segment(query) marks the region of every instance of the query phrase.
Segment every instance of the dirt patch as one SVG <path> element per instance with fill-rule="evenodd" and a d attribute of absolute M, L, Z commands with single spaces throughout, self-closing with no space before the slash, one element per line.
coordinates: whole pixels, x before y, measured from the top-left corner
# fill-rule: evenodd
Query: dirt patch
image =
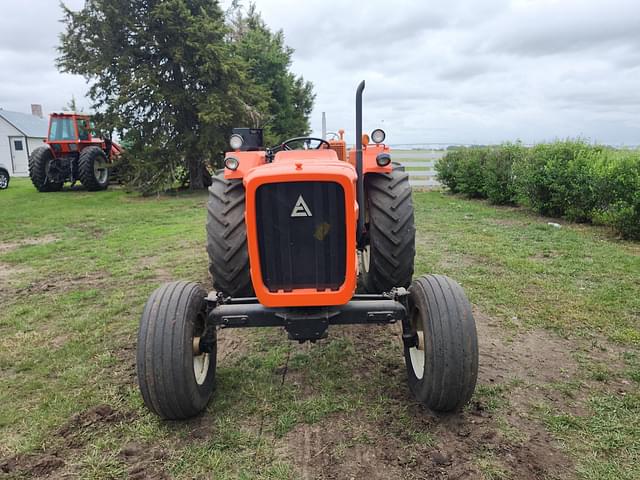
<path fill-rule="evenodd" d="M 280 453 L 289 456 L 293 464 L 297 467 L 299 475 L 305 480 L 314 478 L 329 479 L 360 478 L 374 479 L 409 478 L 400 453 L 403 447 L 392 439 L 375 438 L 375 443 L 362 442 L 351 424 L 353 420 L 345 416 L 333 416 L 321 423 L 313 425 L 301 424 L 288 434 L 284 445 L 279 449 Z"/>
<path fill-rule="evenodd" d="M 84 291 L 102 287 L 109 281 L 110 276 L 109 272 L 99 271 L 84 275 L 71 277 L 51 277 L 43 279 L 37 279 L 29 283 L 24 287 L 16 289 L 16 293 L 24 295 L 45 293 L 50 292 L 59 294 L 79 290 Z"/>
<path fill-rule="evenodd" d="M 35 238 L 29 238 L 16 241 L 8 242 L 0 242 L 0 254 L 2 254 L 16 249 L 22 247 L 26 246 L 41 245 L 55 242 L 59 240 L 59 238 L 53 235 L 45 235 Z"/>
<path fill-rule="evenodd" d="M 111 424 L 121 422 L 131 418 L 131 415 L 115 410 L 110 406 L 106 404 L 102 404 L 90 408 L 74 415 L 61 427 L 57 430 L 57 435 L 73 442 L 74 437 L 85 428 L 101 424 Z"/>
<path fill-rule="evenodd" d="M 33 477 L 40 477 L 49 475 L 65 465 L 64 460 L 58 456 L 46 453 L 36 453 L 32 454 L 28 454 L 15 456 L 5 460 L 0 461 L 0 472 L 8 474 L 18 475 L 25 475 Z"/>
<path fill-rule="evenodd" d="M 123 447 L 118 457 L 121 461 L 127 465 L 127 470 L 128 478 L 134 480 L 162 480 L 172 478 L 162 471 L 163 461 L 166 456 L 164 450 L 150 445 L 145 445 L 135 442 L 131 442 Z"/>
<path fill-rule="evenodd" d="M 474 315 L 477 325 L 480 347 L 479 378 L 490 383 L 518 380 L 528 381 L 541 384 L 557 381 L 564 381 L 575 376 L 578 366 L 573 358 L 571 353 L 576 347 L 566 340 L 551 335 L 543 331 L 532 331 L 513 335 L 509 338 L 505 338 L 504 332 L 499 322 L 475 310 Z"/>
<path fill-rule="evenodd" d="M 52 446 L 40 452 L 25 454 L 20 454 L 0 461 L 0 472 L 15 475 L 24 475 L 32 477 L 41 477 L 50 475 L 55 472 L 56 477 L 65 478 L 75 478 L 73 459 L 78 451 L 86 447 L 86 440 L 82 434 L 88 429 L 92 430 L 133 419 L 133 414 L 118 411 L 106 404 L 101 404 L 74 415 L 62 426 L 55 433 L 56 440 L 53 439 L 48 443 Z M 147 478 L 160 479 L 167 478 L 156 470 L 156 464 L 164 457 L 164 453 L 156 448 L 146 448 L 137 450 L 130 446 L 126 446 L 122 451 L 119 458 L 128 465 L 129 478 Z"/>
<path fill-rule="evenodd" d="M 24 276 L 31 273 L 31 269 L 24 267 L 12 265 L 4 263 L 0 263 L 0 304 L 3 304 L 14 295 L 16 285 L 20 280 Z"/>
<path fill-rule="evenodd" d="M 437 265 L 439 271 L 444 271 L 462 269 L 466 269 L 478 265 L 485 265 L 491 263 L 484 261 L 480 258 L 469 255 L 457 254 L 456 255 L 444 256 L 440 259 Z"/>
<path fill-rule="evenodd" d="M 160 283 L 163 283 L 171 281 L 175 279 L 173 274 L 167 269 L 159 265 L 160 258 L 156 256 L 147 256 L 139 259 L 138 261 L 138 265 L 141 271 L 144 272 L 148 271 L 152 273 L 153 277 Z"/>
<path fill-rule="evenodd" d="M 532 406 L 548 394 L 548 383 L 566 381 L 576 374 L 578 367 L 571 353 L 574 348 L 569 342 L 543 332 L 529 332 L 507 337 L 498 322 L 476 311 L 480 345 L 479 390 L 496 391 L 498 406 L 481 394 L 465 411 L 452 415 L 436 415 L 413 401 L 406 385 L 406 375 L 401 353 L 400 326 L 378 327 L 348 327 L 331 329 L 329 339 L 346 336 L 351 340 L 359 360 L 353 370 L 345 373 L 345 379 L 382 377 L 388 379 L 371 395 L 386 397 L 390 402 L 389 410 L 374 418 L 360 413 L 331 415 L 315 425 L 300 424 L 278 441 L 278 453 L 292 462 L 302 479 L 369 478 L 373 479 L 406 478 L 476 479 L 492 467 L 501 471 L 510 479 L 573 478 L 573 463 L 541 423 L 531 415 Z M 297 377 L 290 371 L 286 380 L 304 384 L 306 379 Z M 385 348 L 397 350 L 394 354 L 384 355 Z M 408 417 L 401 421 L 400 414 Z"/>
<path fill-rule="evenodd" d="M 250 349 L 251 343 L 250 337 L 240 329 L 219 329 L 217 335 L 217 362 L 231 362 L 235 359 L 245 356 Z"/>

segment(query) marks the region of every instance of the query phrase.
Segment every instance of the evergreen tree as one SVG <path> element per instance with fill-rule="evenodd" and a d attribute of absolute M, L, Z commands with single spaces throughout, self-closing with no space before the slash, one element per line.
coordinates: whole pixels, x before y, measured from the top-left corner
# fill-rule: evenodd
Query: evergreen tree
<path fill-rule="evenodd" d="M 283 31 L 272 32 L 265 23 L 256 8 L 255 4 L 251 4 L 245 14 L 240 4 L 234 3 L 228 13 L 233 49 L 237 56 L 245 62 L 249 78 L 257 85 L 260 97 L 267 103 L 260 105 L 260 122 L 264 130 L 266 142 L 273 144 L 290 137 L 306 135 L 310 132 L 309 118 L 312 111 L 314 98 L 312 83 L 291 73 L 290 69 L 293 50 L 285 44 Z"/>
<path fill-rule="evenodd" d="M 171 183 L 181 166 L 188 169 L 190 188 L 203 188 L 207 182 L 204 165 L 223 150 L 227 131 L 244 116 L 241 92 L 243 82 L 242 65 L 230 55 L 224 15 L 217 2 L 209 0 L 87 0 L 83 9 L 75 12 L 63 6 L 66 30 L 62 35 L 58 64 L 62 71 L 84 75 L 91 83 L 89 94 L 105 128 L 113 128 L 129 140 L 131 146 L 128 152 L 131 180 L 143 191 L 152 191 Z"/>
<path fill-rule="evenodd" d="M 261 126 L 265 128 L 267 142 L 273 142 L 308 132 L 313 96 L 311 84 L 289 72 L 292 51 L 284 43 L 282 32 L 271 33 L 252 5 L 245 16 L 234 3 L 229 18 L 215 0 L 87 0 L 83 9 L 75 12 L 63 5 L 65 30 L 61 37 L 58 66 L 62 71 L 83 75 L 90 84 L 89 94 L 99 123 L 103 129 L 116 131 L 129 145 L 124 161 L 128 166 L 126 174 L 131 183 L 143 192 L 154 192 L 171 184 L 186 170 L 191 188 L 202 188 L 209 183 L 207 165 L 219 164 L 232 126 Z"/>

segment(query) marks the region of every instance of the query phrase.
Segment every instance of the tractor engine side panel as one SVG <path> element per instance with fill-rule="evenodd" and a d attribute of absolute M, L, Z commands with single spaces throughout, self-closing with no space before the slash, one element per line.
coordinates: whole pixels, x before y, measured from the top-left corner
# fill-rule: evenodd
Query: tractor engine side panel
<path fill-rule="evenodd" d="M 256 295 L 261 303 L 269 307 L 324 306 L 345 304 L 353 297 L 356 284 L 355 230 L 357 218 L 355 171 L 349 164 L 335 160 L 299 163 L 279 162 L 254 169 L 245 179 L 247 239 L 251 268 L 251 277 Z"/>

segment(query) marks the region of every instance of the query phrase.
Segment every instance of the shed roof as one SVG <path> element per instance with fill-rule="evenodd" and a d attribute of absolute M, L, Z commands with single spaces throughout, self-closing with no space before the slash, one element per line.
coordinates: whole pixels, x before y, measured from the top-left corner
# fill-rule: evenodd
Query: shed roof
<path fill-rule="evenodd" d="M 3 118 L 17 129 L 23 133 L 26 137 L 45 138 L 47 137 L 48 129 L 48 121 L 45 119 L 29 114 L 28 114 L 0 109 L 0 117 Z"/>

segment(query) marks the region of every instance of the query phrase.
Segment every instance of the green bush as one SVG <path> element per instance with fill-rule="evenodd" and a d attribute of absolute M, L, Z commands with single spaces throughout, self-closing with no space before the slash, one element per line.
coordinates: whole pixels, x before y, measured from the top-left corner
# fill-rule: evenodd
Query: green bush
<path fill-rule="evenodd" d="M 486 156 L 484 175 L 484 192 L 491 203 L 498 204 L 512 204 L 516 203 L 517 197 L 517 192 L 513 170 L 514 163 L 520 162 L 522 158 L 526 153 L 526 149 L 519 143 L 514 144 L 508 143 L 496 148 L 489 149 Z"/>
<path fill-rule="evenodd" d="M 460 192 L 471 198 L 486 198 L 484 179 L 484 171 L 488 149 L 481 147 L 475 147 L 466 149 L 461 151 L 462 153 L 458 176 L 458 187 Z"/>
<path fill-rule="evenodd" d="M 640 239 L 640 151 L 623 151 L 586 143 L 580 140 L 567 140 L 526 148 L 519 144 L 505 144 L 495 147 L 475 147 L 452 150 L 436 163 L 437 179 L 453 192 L 476 198 L 488 198 L 493 204 L 520 204 L 527 205 L 543 215 L 561 217 L 580 222 L 595 222 L 612 226 L 625 238 Z"/>
<path fill-rule="evenodd" d="M 610 152 L 600 161 L 596 182 L 596 189 L 599 202 L 594 213 L 594 221 L 612 226 L 625 238 L 634 239 L 640 239 L 640 152 L 635 151 L 627 152 Z"/>
<path fill-rule="evenodd" d="M 594 180 L 592 169 L 600 147 L 593 147 L 582 141 L 565 141 L 546 144 L 540 144 L 530 149 L 514 167 L 517 187 L 521 202 L 529 206 L 543 215 L 558 217 L 565 217 L 571 220 L 584 222 L 591 220 L 593 210 L 596 204 Z"/>
<path fill-rule="evenodd" d="M 450 151 L 436 163 L 437 179 L 454 193 L 460 193 L 473 198 L 488 198 L 492 203 L 501 204 L 507 204 L 514 203 L 516 199 L 516 191 L 512 169 L 513 163 L 525 153 L 526 149 L 519 144 L 505 144 L 499 147 L 475 147 L 463 148 Z"/>
<path fill-rule="evenodd" d="M 447 152 L 447 154 L 437 162 L 435 166 L 438 180 L 449 188 L 454 193 L 460 193 L 473 198 L 486 198 L 484 187 L 484 169 L 488 150 L 483 147 L 473 147 L 469 148 L 462 148 Z"/>
<path fill-rule="evenodd" d="M 458 149 L 449 151 L 441 158 L 436 162 L 435 167 L 437 174 L 437 178 L 439 182 L 447 186 L 452 193 L 460 193 L 458 186 L 458 180 L 459 170 L 461 162 L 462 150 Z"/>

